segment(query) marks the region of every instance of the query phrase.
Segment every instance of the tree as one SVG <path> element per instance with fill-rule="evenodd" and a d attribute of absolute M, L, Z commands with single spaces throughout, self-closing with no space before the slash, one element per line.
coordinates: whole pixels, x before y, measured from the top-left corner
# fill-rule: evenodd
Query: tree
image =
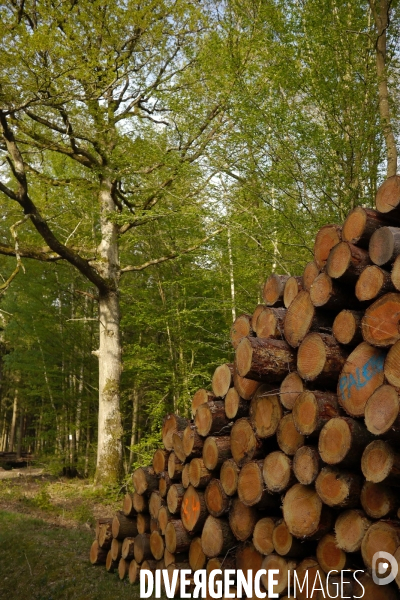
<path fill-rule="evenodd" d="M 207 45 L 211 18 L 199 5 L 186 0 L 153 2 L 85 0 L 57 4 L 45 0 L 10 4 L 3 13 L 0 34 L 1 97 L 0 120 L 3 138 L 3 175 L 0 190 L 7 200 L 19 205 L 23 218 L 14 223 L 14 239 L 0 246 L 0 253 L 17 258 L 16 273 L 25 257 L 43 261 L 67 260 L 98 290 L 99 342 L 99 410 L 97 480 L 102 483 L 118 480 L 121 467 L 121 423 L 119 394 L 121 367 L 120 305 L 119 294 L 120 278 L 123 273 L 140 271 L 151 265 L 172 259 L 182 253 L 177 247 L 158 259 L 151 257 L 142 264 L 120 265 L 122 249 L 136 244 L 136 229 L 150 220 L 163 218 L 162 201 L 180 190 L 180 181 L 193 177 L 195 163 L 202 158 L 208 145 L 217 137 L 225 125 L 224 112 L 228 91 L 212 76 L 213 48 Z M 215 233 L 210 231 L 190 247 L 195 248 Z M 197 186 L 204 185 L 197 176 Z M 25 243 L 21 242 L 23 226 Z M 186 198 L 181 197 L 181 210 Z M 207 86 L 207 95 L 200 93 Z"/>

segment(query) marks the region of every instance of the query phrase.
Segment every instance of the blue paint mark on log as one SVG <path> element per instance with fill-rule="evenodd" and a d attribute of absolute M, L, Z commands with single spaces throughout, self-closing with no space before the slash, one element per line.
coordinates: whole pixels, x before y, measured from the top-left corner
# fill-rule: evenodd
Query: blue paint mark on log
<path fill-rule="evenodd" d="M 340 394 L 343 400 L 348 400 L 351 396 L 351 390 L 354 386 L 358 390 L 363 388 L 373 377 L 383 371 L 385 355 L 380 353 L 374 355 L 366 362 L 362 368 L 357 367 L 354 375 L 351 373 L 342 375 L 339 380 L 339 386 Z"/>

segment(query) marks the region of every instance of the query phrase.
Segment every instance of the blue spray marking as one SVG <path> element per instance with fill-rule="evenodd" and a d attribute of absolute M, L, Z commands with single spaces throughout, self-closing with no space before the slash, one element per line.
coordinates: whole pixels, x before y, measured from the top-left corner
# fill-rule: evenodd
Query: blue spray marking
<path fill-rule="evenodd" d="M 355 376 L 351 373 L 342 375 L 339 380 L 339 386 L 340 394 L 343 400 L 348 400 L 351 395 L 351 390 L 353 386 L 358 390 L 363 388 L 373 377 L 383 371 L 383 369 L 385 358 L 385 354 L 381 353 L 378 355 L 374 355 L 366 362 L 362 368 L 356 367 Z"/>

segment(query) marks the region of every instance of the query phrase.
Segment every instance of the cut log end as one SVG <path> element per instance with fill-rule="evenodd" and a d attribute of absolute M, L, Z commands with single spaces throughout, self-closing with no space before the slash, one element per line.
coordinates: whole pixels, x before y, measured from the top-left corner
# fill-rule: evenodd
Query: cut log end
<path fill-rule="evenodd" d="M 398 228 L 388 227 L 381 227 L 375 231 L 371 238 L 369 246 L 369 254 L 372 261 L 375 265 L 382 266 L 391 263 L 398 254 L 397 243 L 397 238 L 400 232 Z"/>
<path fill-rule="evenodd" d="M 318 449 L 312 446 L 302 446 L 297 451 L 293 460 L 293 470 L 296 477 L 299 482 L 304 485 L 311 485 L 316 479 L 320 470 L 321 460 L 318 451 Z"/>
<path fill-rule="evenodd" d="M 306 266 L 303 273 L 303 288 L 305 291 L 309 291 L 314 281 L 320 272 L 320 268 L 318 266 L 314 261 L 310 261 Z"/>
<path fill-rule="evenodd" d="M 397 174 L 386 179 L 379 188 L 376 195 L 375 201 L 377 210 L 381 213 L 385 214 L 395 210 L 398 206 L 400 202 L 400 178 Z"/>
<path fill-rule="evenodd" d="M 369 431 L 375 435 L 383 435 L 389 431 L 399 416 L 400 405 L 398 393 L 394 387 L 390 385 L 382 385 L 374 392 L 368 400 L 365 407 L 365 423 Z"/>
<path fill-rule="evenodd" d="M 238 483 L 238 495 L 241 502 L 247 506 L 254 506 L 260 501 L 263 494 L 262 461 L 252 461 L 243 466 L 239 474 Z"/>
<path fill-rule="evenodd" d="M 335 530 L 337 543 L 340 548 L 346 552 L 355 552 L 360 551 L 362 540 L 367 530 L 371 525 L 371 521 L 367 517 L 363 511 L 354 509 L 350 509 L 343 512 L 339 515 L 335 523 Z"/>
<path fill-rule="evenodd" d="M 393 488 L 383 483 L 376 483 L 365 481 L 360 495 L 361 505 L 368 516 L 374 519 L 381 519 L 395 514 L 398 504 L 397 498 Z"/>
<path fill-rule="evenodd" d="M 268 278 L 264 286 L 263 291 L 263 298 L 267 306 L 274 306 L 282 299 L 285 285 L 289 277 L 290 276 L 285 275 L 281 275 L 272 274 Z"/>
<path fill-rule="evenodd" d="M 303 381 L 297 372 L 293 372 L 288 374 L 282 382 L 280 387 L 280 391 L 279 395 L 281 404 L 288 410 L 292 410 L 295 402 L 299 394 L 304 391 L 304 386 Z"/>
<path fill-rule="evenodd" d="M 362 340 L 360 329 L 361 319 L 361 315 L 353 311 L 344 309 L 335 318 L 332 328 L 332 332 L 336 340 L 340 343 L 345 345 L 354 344 L 352 345 L 359 344 Z"/>
<path fill-rule="evenodd" d="M 395 461 L 395 455 L 393 450 L 389 444 L 381 440 L 375 440 L 368 445 L 365 449 L 362 456 L 361 465 L 362 471 L 367 481 L 378 483 L 384 481 L 389 476 Z"/>
<path fill-rule="evenodd" d="M 301 291 L 296 297 L 291 304 L 287 311 L 284 324 L 284 337 L 291 347 L 297 348 L 308 332 L 311 326 L 315 313 L 315 308 L 310 297 L 310 293 L 306 291 Z"/>
<path fill-rule="evenodd" d="M 384 287 L 385 283 L 385 272 L 379 267 L 375 265 L 371 265 L 366 267 L 359 276 L 355 288 L 355 294 L 358 300 L 363 301 L 367 301 L 375 299 L 379 295 L 381 295 L 381 291 Z"/>
<path fill-rule="evenodd" d="M 218 366 L 214 372 L 212 380 L 212 390 L 216 397 L 224 398 L 233 384 L 233 365 L 229 364 L 225 364 Z"/>
<path fill-rule="evenodd" d="M 232 531 L 236 539 L 240 541 L 246 541 L 253 533 L 258 516 L 257 510 L 253 507 L 246 506 L 236 497 L 232 502 L 231 508 L 229 512 L 229 523 Z"/>
<path fill-rule="evenodd" d="M 290 412 L 282 418 L 277 429 L 277 441 L 280 449 L 289 456 L 294 456 L 299 448 L 304 445 L 304 436 L 298 432 L 294 423 L 293 416 Z"/>
<path fill-rule="evenodd" d="M 281 451 L 275 451 L 268 454 L 264 460 L 263 467 L 263 478 L 268 490 L 272 492 L 282 492 L 288 488 L 292 480 L 292 462 L 288 456 Z"/>
<path fill-rule="evenodd" d="M 242 314 L 235 320 L 231 328 L 230 335 L 232 346 L 236 349 L 242 338 L 249 336 L 254 334 L 253 330 L 251 326 L 252 315 Z"/>
<path fill-rule="evenodd" d="M 326 225 L 318 231 L 315 239 L 314 250 L 314 256 L 315 262 L 320 269 L 326 264 L 331 249 L 341 241 L 341 228 L 336 225 Z"/>
<path fill-rule="evenodd" d="M 225 493 L 229 496 L 233 496 L 237 490 L 237 484 L 238 480 L 239 468 L 234 459 L 229 459 L 224 462 L 221 468 L 220 477 L 221 484 Z"/>
<path fill-rule="evenodd" d="M 302 289 L 303 287 L 302 277 L 298 277 L 294 276 L 295 277 L 290 277 L 287 281 L 284 289 L 283 300 L 285 308 L 288 308 L 294 299 Z"/>
<path fill-rule="evenodd" d="M 321 273 L 315 280 L 312 285 L 310 291 L 310 297 L 312 304 L 316 307 L 320 307 L 325 306 L 328 302 L 332 294 L 333 288 L 332 280 L 327 273 Z"/>
<path fill-rule="evenodd" d="M 261 519 L 256 523 L 253 534 L 253 544 L 257 551 L 264 555 L 268 555 L 272 553 L 275 549 L 273 539 L 273 533 L 276 521 L 277 520 L 269 517 L 266 517 Z"/>
<path fill-rule="evenodd" d="M 333 247 L 329 255 L 326 266 L 326 271 L 329 276 L 334 279 L 342 277 L 346 272 L 349 267 L 351 260 L 352 255 L 350 247 L 347 242 L 341 242 Z"/>
<path fill-rule="evenodd" d="M 327 422 L 321 431 L 319 439 L 319 452 L 323 461 L 330 465 L 339 463 L 348 455 L 352 441 L 352 433 L 346 419 L 338 417 L 340 418 L 334 418 Z"/>
<path fill-rule="evenodd" d="M 380 298 L 368 307 L 362 320 L 362 333 L 364 340 L 372 345 L 380 347 L 386 347 L 394 344 L 400 337 L 400 294 L 396 293 L 388 293 Z"/>
<path fill-rule="evenodd" d="M 333 533 L 328 533 L 318 542 L 316 554 L 319 565 L 325 573 L 329 573 L 331 571 L 337 571 L 339 572 L 346 568 L 347 558 L 346 554 L 337 544 L 335 536 Z"/>

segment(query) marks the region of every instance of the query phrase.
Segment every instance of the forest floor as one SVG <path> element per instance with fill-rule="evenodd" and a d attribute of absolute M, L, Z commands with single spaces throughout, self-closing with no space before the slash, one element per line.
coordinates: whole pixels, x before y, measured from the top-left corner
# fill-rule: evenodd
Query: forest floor
<path fill-rule="evenodd" d="M 30 476 L 0 480 L 0 598 L 11 600 L 107 600 L 111 599 L 120 600 L 140 598 L 138 585 L 131 586 L 127 580 L 120 582 L 117 574 L 108 574 L 103 567 L 93 567 L 89 561 L 89 550 L 94 537 L 95 519 L 100 516 L 111 516 L 121 506 L 121 497 L 117 491 L 106 492 L 83 480 L 68 480 L 51 476 Z"/>

